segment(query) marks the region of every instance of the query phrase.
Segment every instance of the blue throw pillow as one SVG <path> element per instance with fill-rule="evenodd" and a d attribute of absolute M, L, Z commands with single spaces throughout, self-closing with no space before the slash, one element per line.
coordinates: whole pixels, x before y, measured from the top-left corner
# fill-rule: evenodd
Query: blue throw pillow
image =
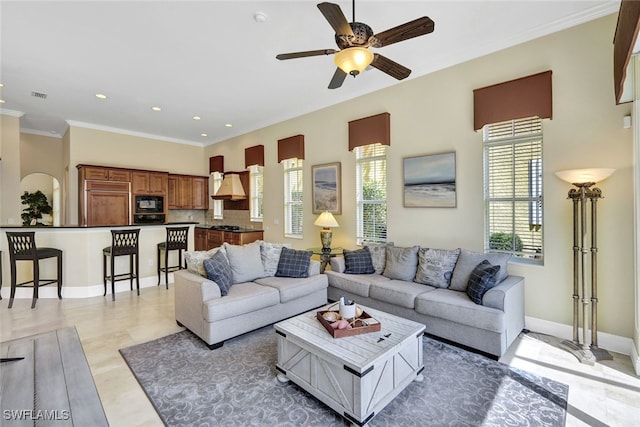
<path fill-rule="evenodd" d="M 213 257 L 204 261 L 203 265 L 208 279 L 214 281 L 219 287 L 222 296 L 226 296 L 230 288 L 233 284 L 233 276 L 232 271 L 226 256 L 219 250 Z"/>
<path fill-rule="evenodd" d="M 343 254 L 345 262 L 345 269 L 344 273 L 349 274 L 371 274 L 375 272 L 372 261 L 372 258 L 368 248 L 365 247 L 354 251 L 344 250 Z"/>
<path fill-rule="evenodd" d="M 283 277 L 304 278 L 308 277 L 308 272 L 310 263 L 311 251 L 296 250 L 283 247 L 280 256 L 276 273 L 275 274 L 276 277 Z"/>
<path fill-rule="evenodd" d="M 500 270 L 500 266 L 490 264 L 488 260 L 484 260 L 475 267 L 470 276 L 466 292 L 472 301 L 477 304 L 482 304 L 482 299 L 485 292 L 495 286 L 497 282 L 498 274 Z"/>

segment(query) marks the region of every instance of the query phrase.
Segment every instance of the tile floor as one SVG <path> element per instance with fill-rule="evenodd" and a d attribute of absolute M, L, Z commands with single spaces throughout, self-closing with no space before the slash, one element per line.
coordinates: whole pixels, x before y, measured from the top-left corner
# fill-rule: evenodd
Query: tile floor
<path fill-rule="evenodd" d="M 114 303 L 110 298 L 68 299 L 62 300 L 40 299 L 35 310 L 30 310 L 30 300 L 16 300 L 12 309 L 7 309 L 8 299 L 0 300 L 0 342 L 68 326 L 76 326 L 109 422 L 112 427 L 127 426 L 163 426 L 161 421 L 119 353 L 118 349 L 164 336 L 182 330 L 175 323 L 173 312 L 174 293 L 172 287 L 168 291 L 162 287 L 142 289 L 139 298 L 133 293 L 119 293 Z M 567 426 L 640 426 L 640 378 L 634 375 L 630 359 L 626 356 L 614 353 L 614 360 L 601 362 L 593 366 L 581 364 L 572 354 L 560 348 L 558 339 L 540 334 L 532 333 L 521 335 L 501 359 L 504 363 L 566 383 L 570 386 Z"/>

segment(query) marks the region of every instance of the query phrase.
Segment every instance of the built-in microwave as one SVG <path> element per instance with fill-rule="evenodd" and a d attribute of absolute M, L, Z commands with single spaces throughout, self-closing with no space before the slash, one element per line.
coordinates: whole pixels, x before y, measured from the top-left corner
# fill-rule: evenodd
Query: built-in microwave
<path fill-rule="evenodd" d="M 139 214 L 164 213 L 164 196 L 141 196 L 137 195 L 139 196 L 135 196 L 135 213 Z"/>

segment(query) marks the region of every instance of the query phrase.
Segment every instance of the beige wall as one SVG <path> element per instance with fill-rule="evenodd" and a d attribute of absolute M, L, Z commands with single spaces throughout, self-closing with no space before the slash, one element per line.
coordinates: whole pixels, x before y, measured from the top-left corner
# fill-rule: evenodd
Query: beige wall
<path fill-rule="evenodd" d="M 572 262 L 571 205 L 567 199 L 568 185 L 554 176 L 554 170 L 596 166 L 617 168 L 616 173 L 600 185 L 606 197 L 599 203 L 599 316 L 599 330 L 630 338 L 634 329 L 632 141 L 631 130 L 622 128 L 622 117 L 630 113 L 631 105 L 616 106 L 614 101 L 612 67 L 612 41 L 616 23 L 616 15 L 606 17 L 365 96 L 210 146 L 206 149 L 206 157 L 221 154 L 225 156 L 225 170 L 243 168 L 244 148 L 257 144 L 265 144 L 265 239 L 286 242 L 283 233 L 282 165 L 276 164 L 277 140 L 300 133 L 305 136 L 305 206 L 304 239 L 292 241 L 296 248 L 319 245 L 319 229 L 312 224 L 316 217 L 311 212 L 310 166 L 315 164 L 339 161 L 342 165 L 343 215 L 336 217 L 341 227 L 334 230 L 334 246 L 355 248 L 355 177 L 354 156 L 347 148 L 347 121 L 383 112 L 391 113 L 391 145 L 388 155 L 388 239 L 398 245 L 418 244 L 438 248 L 461 247 L 478 251 L 483 250 L 483 183 L 482 134 L 473 130 L 473 89 L 547 70 L 553 70 L 554 118 L 544 122 L 545 265 L 535 266 L 512 263 L 509 271 L 526 277 L 526 316 L 571 325 Z M 404 208 L 402 198 L 402 158 L 410 156 L 456 151 L 457 171 L 457 209 Z"/>
<path fill-rule="evenodd" d="M 21 177 L 23 178 L 32 173 L 44 173 L 52 176 L 62 183 L 63 171 L 63 139 L 38 135 L 22 133 L 20 136 L 20 157 Z"/>
<path fill-rule="evenodd" d="M 0 224 L 21 224 L 20 214 L 21 210 L 20 189 L 20 132 L 19 117 L 2 114 L 0 114 L 0 158 L 2 159 L 0 197 Z"/>

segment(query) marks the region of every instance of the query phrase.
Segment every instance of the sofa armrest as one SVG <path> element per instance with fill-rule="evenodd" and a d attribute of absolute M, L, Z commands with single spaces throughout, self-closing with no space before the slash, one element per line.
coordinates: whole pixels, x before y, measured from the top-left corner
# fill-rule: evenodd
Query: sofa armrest
<path fill-rule="evenodd" d="M 179 270 L 174 273 L 175 298 L 178 299 L 178 294 L 182 300 L 182 297 L 195 303 L 194 299 L 199 299 L 199 303 L 212 299 L 221 298 L 220 288 L 215 282 L 186 270 Z"/>
<path fill-rule="evenodd" d="M 320 273 L 320 267 L 321 263 L 319 261 L 315 260 L 310 260 L 309 268 L 308 271 L 308 275 L 309 277 L 317 275 L 321 274 Z"/>
<path fill-rule="evenodd" d="M 483 297 L 482 301 L 482 305 L 500 310 L 505 312 L 510 311 L 518 306 L 523 305 L 524 301 L 524 277 L 509 275 L 500 283 L 486 292 Z"/>
<path fill-rule="evenodd" d="M 338 273 L 343 273 L 346 269 L 344 257 L 331 257 L 330 262 L 331 270 Z"/>

